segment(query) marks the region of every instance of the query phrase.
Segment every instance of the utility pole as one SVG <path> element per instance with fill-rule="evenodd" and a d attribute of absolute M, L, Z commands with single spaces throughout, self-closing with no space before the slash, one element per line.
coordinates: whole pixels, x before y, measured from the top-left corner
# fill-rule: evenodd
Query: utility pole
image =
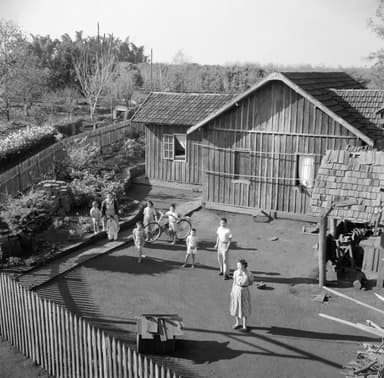
<path fill-rule="evenodd" d="M 150 64 L 150 77 L 151 87 L 151 91 L 153 91 L 153 50 L 151 47 Z"/>

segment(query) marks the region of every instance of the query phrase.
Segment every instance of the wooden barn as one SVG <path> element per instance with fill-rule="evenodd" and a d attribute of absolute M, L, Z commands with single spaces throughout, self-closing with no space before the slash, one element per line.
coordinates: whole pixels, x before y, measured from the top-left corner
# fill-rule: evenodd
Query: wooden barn
<path fill-rule="evenodd" d="M 204 204 L 207 208 L 255 214 L 260 209 L 279 216 L 304 217 L 311 215 L 311 194 L 321 161 L 327 150 L 343 149 L 347 146 L 373 146 L 378 149 L 384 149 L 384 91 L 368 89 L 344 72 L 289 72 L 271 74 L 242 94 L 236 95 L 168 93 L 151 93 L 134 117 L 134 121 L 145 124 L 146 134 L 146 173 L 151 181 L 175 182 L 202 186 Z"/>
<path fill-rule="evenodd" d="M 187 137 L 186 133 L 189 128 L 204 119 L 210 114 L 216 111 L 232 99 L 235 95 L 223 94 L 189 93 L 154 92 L 149 95 L 131 121 L 145 124 L 145 142 L 146 148 L 145 153 L 146 175 L 151 183 L 162 182 L 198 185 L 202 185 L 203 166 L 201 144 L 201 134 L 197 132 L 192 134 Z"/>
<path fill-rule="evenodd" d="M 256 208 L 282 216 L 311 215 L 311 193 L 322 158 L 328 149 L 343 149 L 348 145 L 357 146 L 370 145 L 383 150 L 384 144 L 383 120 L 381 109 L 384 102 L 384 91 L 365 89 L 361 84 L 345 73 L 341 72 L 291 72 L 287 73 L 273 73 L 244 93 L 237 96 L 220 109 L 188 129 L 186 139 L 193 138 L 198 132 L 204 146 L 201 150 L 203 163 L 203 199 L 206 207 L 223 210 L 254 213 Z"/>

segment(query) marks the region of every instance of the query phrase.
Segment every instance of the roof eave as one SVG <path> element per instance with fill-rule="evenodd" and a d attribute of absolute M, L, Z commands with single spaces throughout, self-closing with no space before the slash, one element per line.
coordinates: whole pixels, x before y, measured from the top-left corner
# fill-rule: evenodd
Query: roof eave
<path fill-rule="evenodd" d="M 224 112 L 228 110 L 238 102 L 271 81 L 278 80 L 283 82 L 295 91 L 311 102 L 325 113 L 338 122 L 369 145 L 374 145 L 374 141 L 366 135 L 329 109 L 318 100 L 297 85 L 281 73 L 273 73 L 243 93 L 237 96 L 231 101 L 215 112 L 211 114 L 203 120 L 187 130 L 187 134 L 191 133 L 203 126 Z"/>

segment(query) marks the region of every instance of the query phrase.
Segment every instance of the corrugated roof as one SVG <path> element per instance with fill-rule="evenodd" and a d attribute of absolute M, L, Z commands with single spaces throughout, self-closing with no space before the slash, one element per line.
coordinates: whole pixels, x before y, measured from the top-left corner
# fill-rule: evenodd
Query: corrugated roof
<path fill-rule="evenodd" d="M 219 94 L 197 93 L 184 93 L 162 92 L 152 92 L 147 98 L 135 115 L 132 120 L 137 122 L 157 124 L 178 125 L 190 126 L 199 122 L 213 112 L 220 108 L 235 96 L 232 94 Z"/>
<path fill-rule="evenodd" d="M 314 215 L 319 216 L 323 210 L 329 207 L 332 203 L 347 200 L 353 202 L 352 206 L 335 208 L 332 211 L 331 216 L 340 219 L 344 219 L 359 223 L 374 223 L 378 212 L 384 202 L 384 193 L 380 190 L 384 188 L 384 152 L 375 150 L 367 151 L 355 151 L 341 150 L 339 151 L 328 151 L 322 160 L 312 193 L 312 211 Z"/>

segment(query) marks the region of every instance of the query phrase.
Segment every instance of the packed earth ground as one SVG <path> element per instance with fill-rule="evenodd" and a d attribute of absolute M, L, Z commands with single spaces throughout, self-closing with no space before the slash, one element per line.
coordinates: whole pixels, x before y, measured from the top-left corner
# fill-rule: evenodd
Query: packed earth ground
<path fill-rule="evenodd" d="M 275 220 L 270 223 L 260 223 L 252 216 L 216 212 L 203 209 L 192 214 L 192 222 L 198 233 L 201 242 L 198 254 L 198 266 L 194 269 L 182 267 L 186 249 L 183 243 L 172 246 L 164 239 L 144 248 L 147 258 L 139 265 L 133 245 L 123 248 L 90 261 L 38 291 L 40 295 L 60 303 L 121 339 L 134 345 L 136 332 L 136 316 L 145 313 L 177 313 L 184 319 L 185 335 L 178 343 L 176 354 L 165 358 L 166 365 L 185 377 L 338 377 L 343 364 L 353 359 L 360 342 L 378 341 L 370 336 L 318 317 L 318 313 L 322 312 L 353 321 L 364 321 L 368 318 L 381 324 L 377 315 L 334 296 L 326 303 L 314 302 L 313 297 L 320 292 L 317 283 L 315 245 L 318 237 L 302 233 L 303 222 L 283 220 Z M 216 253 L 214 249 L 216 227 L 221 216 L 226 216 L 234 236 L 234 242 L 231 248 L 231 267 L 234 268 L 236 260 L 243 257 L 247 260 L 256 280 L 267 284 L 263 291 L 254 285 L 251 290 L 253 313 L 249 320 L 250 332 L 244 333 L 232 330 L 233 319 L 229 316 L 229 297 L 232 281 L 225 281 L 218 275 Z M 153 199 L 156 205 L 163 208 L 169 203 L 188 198 L 191 194 L 178 190 L 165 189 L 149 192 L 148 187 L 140 186 L 133 189 L 132 195 L 147 196 Z M 343 292 L 380 307 L 371 291 L 355 293 L 353 288 L 343 288 Z"/>

